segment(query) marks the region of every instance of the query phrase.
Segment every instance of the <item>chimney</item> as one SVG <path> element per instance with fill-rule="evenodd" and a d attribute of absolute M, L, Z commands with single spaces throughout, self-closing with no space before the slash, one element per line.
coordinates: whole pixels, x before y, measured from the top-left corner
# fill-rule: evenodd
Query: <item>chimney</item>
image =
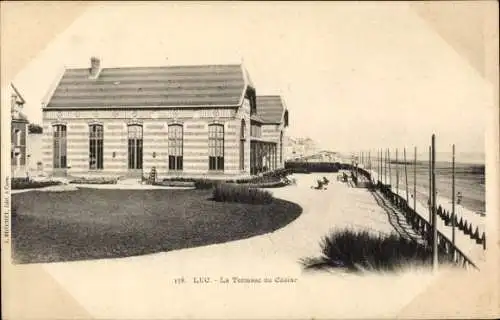
<path fill-rule="evenodd" d="M 91 57 L 90 78 L 91 77 L 96 79 L 101 69 L 100 66 L 100 59 L 96 57 Z"/>

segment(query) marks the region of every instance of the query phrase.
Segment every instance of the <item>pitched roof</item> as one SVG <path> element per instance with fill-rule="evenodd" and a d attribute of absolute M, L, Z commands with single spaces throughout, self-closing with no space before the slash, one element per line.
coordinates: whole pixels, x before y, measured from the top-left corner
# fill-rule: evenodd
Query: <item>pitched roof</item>
<path fill-rule="evenodd" d="M 143 106 L 149 107 L 162 106 L 186 107 L 193 106 L 235 106 L 240 105 L 246 85 L 249 84 L 249 80 L 241 65 L 199 65 L 195 66 L 136 67 L 106 68 L 101 70 L 97 78 L 93 79 L 89 77 L 89 68 L 67 69 L 63 75 L 46 107 L 47 109 L 54 108 L 81 108 Z"/>
<path fill-rule="evenodd" d="M 256 100 L 257 106 L 257 113 L 262 119 L 264 123 L 280 123 L 282 119 L 285 108 L 281 96 L 257 96 Z"/>
<path fill-rule="evenodd" d="M 24 104 L 25 102 L 24 98 L 22 96 L 19 91 L 14 85 L 15 84 L 11 83 L 11 88 L 13 89 L 14 93 L 19 100 L 19 103 Z"/>

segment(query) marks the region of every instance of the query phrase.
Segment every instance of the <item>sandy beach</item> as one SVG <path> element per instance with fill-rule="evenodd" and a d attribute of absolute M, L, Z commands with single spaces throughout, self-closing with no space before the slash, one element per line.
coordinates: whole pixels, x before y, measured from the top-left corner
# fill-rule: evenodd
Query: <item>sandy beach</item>
<path fill-rule="evenodd" d="M 486 259 L 486 253 L 482 245 L 479 245 L 467 235 L 466 235 L 456 227 L 455 232 L 455 242 L 459 249 L 463 252 L 477 265 L 485 264 Z M 481 236 L 486 230 L 485 219 L 486 218 L 460 205 L 456 205 L 455 209 L 458 219 L 463 218 L 474 226 L 474 233 L 477 226 Z M 451 225 L 446 226 L 444 221 L 438 216 L 438 230 L 448 238 L 451 240 L 453 231 Z M 429 221 L 429 210 L 426 203 L 423 203 L 417 200 L 417 207 L 416 211 L 427 221 Z M 436 197 L 437 203 L 444 209 L 451 212 L 452 203 L 448 199 L 441 197 Z M 399 187 L 399 195 L 406 199 L 406 191 Z M 413 206 L 413 201 L 411 197 L 413 190 L 409 189 L 410 206 Z M 372 171 L 373 178 L 377 180 L 377 173 Z M 393 189 L 395 193 L 396 191 L 395 185 Z"/>
<path fill-rule="evenodd" d="M 296 202 L 303 207 L 303 214 L 290 224 L 272 233 L 243 240 L 182 250 L 118 259 L 16 266 L 19 273 L 41 268 L 71 295 L 90 316 L 97 318 L 110 318 L 149 319 L 189 317 L 234 318 L 241 316 L 259 318 L 285 318 L 290 315 L 297 317 L 334 317 L 365 318 L 395 317 L 414 299 L 443 274 L 467 274 L 461 270 L 451 271 L 444 268 L 436 274 L 417 269 L 396 274 L 357 275 L 347 274 L 336 271 L 331 274 L 318 272 L 304 272 L 299 260 L 306 257 L 316 257 L 320 255 L 319 240 L 333 229 L 345 227 L 387 234 L 395 232 L 388 220 L 387 214 L 377 203 L 373 195 L 366 189 L 352 187 L 336 180 L 336 174 L 311 174 L 307 175 L 295 175 L 297 185 L 272 190 L 275 196 Z M 323 175 L 331 181 L 327 190 L 315 190 L 310 187 Z M 227 300 L 214 300 L 208 298 L 225 296 Z M 176 284 L 174 280 L 183 278 L 184 284 Z M 270 283 L 262 283 L 264 278 L 272 279 Z M 262 282 L 246 283 L 253 280 Z"/>

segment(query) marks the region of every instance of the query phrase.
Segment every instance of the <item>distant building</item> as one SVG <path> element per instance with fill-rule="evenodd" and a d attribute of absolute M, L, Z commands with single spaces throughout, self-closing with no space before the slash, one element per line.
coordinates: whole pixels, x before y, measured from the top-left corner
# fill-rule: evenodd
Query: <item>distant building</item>
<path fill-rule="evenodd" d="M 317 149 L 316 143 L 312 139 L 308 138 L 290 138 L 286 141 L 287 145 L 286 149 L 287 151 L 287 160 L 301 159 L 312 155 L 316 153 Z"/>
<path fill-rule="evenodd" d="M 255 88 L 243 65 L 216 65 L 101 68 L 100 59 L 92 58 L 90 68 L 67 69 L 43 106 L 43 157 L 44 171 L 51 175 L 89 176 L 98 175 L 137 178 L 148 175 L 154 166 L 159 178 L 175 176 L 206 177 L 246 176 L 283 167 L 283 141 L 288 123 L 288 112 L 280 96 L 257 97 Z"/>
<path fill-rule="evenodd" d="M 28 124 L 29 123 L 26 116 L 22 112 L 25 101 L 21 94 L 13 84 L 11 84 L 12 93 L 10 102 L 11 106 L 11 173 L 13 177 L 25 177 L 27 174 L 26 166 L 27 160 L 26 151 Z"/>

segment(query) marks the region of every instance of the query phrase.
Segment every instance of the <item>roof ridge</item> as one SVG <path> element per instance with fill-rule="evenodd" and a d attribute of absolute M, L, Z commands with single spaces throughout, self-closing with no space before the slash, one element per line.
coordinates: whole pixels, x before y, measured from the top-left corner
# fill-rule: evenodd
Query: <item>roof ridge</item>
<path fill-rule="evenodd" d="M 138 66 L 124 66 L 106 67 L 102 67 L 101 70 L 134 69 L 143 69 L 164 68 L 171 68 L 190 67 L 194 67 L 192 68 L 199 67 L 226 67 L 230 66 L 235 67 L 239 67 L 243 64 L 230 63 L 225 64 L 189 64 L 167 65 L 154 65 L 146 66 L 142 65 Z M 69 67 L 65 70 L 88 70 L 88 67 Z"/>
<path fill-rule="evenodd" d="M 262 97 L 273 97 L 282 98 L 282 95 L 277 94 L 271 95 L 273 94 L 269 94 L 265 95 L 257 95 L 257 98 Z"/>
<path fill-rule="evenodd" d="M 21 101 L 22 104 L 25 104 L 26 101 L 25 100 L 22 95 L 21 95 L 19 91 L 13 83 L 11 83 L 11 87 L 14 91 L 16 95 Z"/>

